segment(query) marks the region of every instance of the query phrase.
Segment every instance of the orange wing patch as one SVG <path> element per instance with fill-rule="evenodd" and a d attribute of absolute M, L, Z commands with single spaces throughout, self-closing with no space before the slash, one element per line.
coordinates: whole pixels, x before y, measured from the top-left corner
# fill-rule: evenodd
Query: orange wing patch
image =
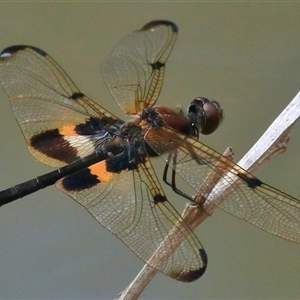
<path fill-rule="evenodd" d="M 106 170 L 106 161 L 102 161 L 100 162 L 95 164 L 89 167 L 90 173 L 94 175 L 98 178 L 100 182 L 109 182 L 113 180 L 113 173 Z"/>
<path fill-rule="evenodd" d="M 62 127 L 59 131 L 60 134 L 66 136 L 77 136 L 79 135 L 75 132 L 74 128 L 75 130 L 75 126 L 73 125 L 66 125 Z"/>

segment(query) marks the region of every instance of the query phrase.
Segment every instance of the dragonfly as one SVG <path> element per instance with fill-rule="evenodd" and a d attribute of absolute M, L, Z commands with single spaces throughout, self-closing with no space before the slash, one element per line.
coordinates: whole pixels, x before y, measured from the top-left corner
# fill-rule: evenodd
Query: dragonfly
<path fill-rule="evenodd" d="M 0 80 L 11 103 L 12 111 L 26 140 L 29 152 L 37 160 L 55 170 L 7 189 L 0 192 L 0 206 L 4 205 L 54 184 L 58 189 L 72 198 L 84 208 L 102 225 L 116 236 L 142 260 L 166 275 L 183 282 L 193 281 L 201 277 L 207 268 L 207 254 L 199 240 L 167 198 L 153 166 L 153 160 L 161 159 L 165 166 L 162 179 L 171 190 L 192 201 L 193 198 L 178 188 L 177 178 L 182 178 L 196 191 L 203 180 L 212 172 L 223 178 L 233 191 L 219 207 L 227 212 L 279 237 L 300 243 L 300 201 L 263 182 L 199 140 L 200 134 L 212 134 L 224 118 L 219 102 L 202 97 L 196 97 L 189 105 L 185 113 L 181 108 L 155 105 L 162 89 L 167 60 L 177 39 L 178 27 L 172 21 L 156 20 L 148 23 L 139 30 L 132 32 L 120 41 L 102 65 L 102 76 L 112 96 L 123 112 L 130 117 L 130 121 L 122 120 L 82 93 L 64 71 L 45 51 L 33 46 L 19 45 L 6 48 L 0 53 Z M 155 264 L 151 258 L 154 252 L 162 245 L 173 254 Z M 179 234 L 166 238 L 175 227 Z"/>

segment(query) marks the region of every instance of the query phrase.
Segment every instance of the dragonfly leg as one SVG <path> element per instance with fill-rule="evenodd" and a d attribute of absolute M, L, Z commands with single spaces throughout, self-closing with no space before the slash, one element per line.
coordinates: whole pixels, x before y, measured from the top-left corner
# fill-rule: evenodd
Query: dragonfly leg
<path fill-rule="evenodd" d="M 193 198 L 180 190 L 180 189 L 177 188 L 176 183 L 176 170 L 177 156 L 176 152 L 171 152 L 168 157 L 168 161 L 165 165 L 164 171 L 163 174 L 163 180 L 167 185 L 171 187 L 174 192 L 183 197 L 193 202 L 194 202 Z M 168 177 L 169 165 L 170 160 L 172 160 L 172 165 L 171 182 L 168 181 Z"/>

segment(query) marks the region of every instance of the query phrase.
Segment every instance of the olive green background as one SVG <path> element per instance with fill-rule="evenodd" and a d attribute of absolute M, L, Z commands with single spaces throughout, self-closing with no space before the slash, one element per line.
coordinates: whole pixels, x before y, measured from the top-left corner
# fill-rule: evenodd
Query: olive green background
<path fill-rule="evenodd" d="M 159 104 L 180 105 L 185 108 L 194 97 L 201 96 L 218 99 L 224 109 L 225 120 L 219 130 L 211 136 L 201 139 L 206 143 L 221 152 L 228 146 L 234 147 L 237 162 L 300 89 L 300 3 L 182 2 L 133 2 L 7 3 L 1 2 L 0 7 L 0 49 L 16 44 L 28 44 L 40 47 L 52 56 L 67 72 L 83 92 L 123 118 L 123 114 L 114 102 L 103 82 L 100 72 L 101 63 L 120 39 L 128 33 L 155 19 L 168 19 L 179 25 L 179 38 L 168 63 L 164 88 L 159 100 Z M 113 299 L 130 283 L 144 264 L 115 237 L 99 225 L 86 211 L 67 196 L 52 187 L 0 208 L 0 299 Z M 140 298 L 142 299 L 299 299 L 300 246 L 273 236 L 218 210 L 196 232 L 208 253 L 209 261 L 208 269 L 202 278 L 193 283 L 179 283 L 159 273 Z M 36 162 L 27 151 L 25 143 L 11 112 L 9 102 L 4 92 L 0 90 L 0 135 L 1 141 L 0 170 L 0 189 L 5 188 L 52 170 Z M 259 173 L 259 178 L 300 199 L 299 170 L 300 127 L 298 123 L 293 129 L 288 151 L 268 164 Z M 185 202 L 166 188 L 169 198 L 181 210 Z"/>

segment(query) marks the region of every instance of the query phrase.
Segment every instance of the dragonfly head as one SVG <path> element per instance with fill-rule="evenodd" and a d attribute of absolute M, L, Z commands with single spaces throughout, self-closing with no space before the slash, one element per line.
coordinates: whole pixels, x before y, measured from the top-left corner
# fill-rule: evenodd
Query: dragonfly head
<path fill-rule="evenodd" d="M 187 112 L 187 116 L 189 120 L 192 127 L 194 127 L 197 132 L 207 135 L 213 133 L 218 127 L 220 123 L 223 118 L 223 114 L 220 105 L 217 101 L 210 101 L 209 99 L 202 97 L 196 97 L 191 103 L 188 108 Z"/>

